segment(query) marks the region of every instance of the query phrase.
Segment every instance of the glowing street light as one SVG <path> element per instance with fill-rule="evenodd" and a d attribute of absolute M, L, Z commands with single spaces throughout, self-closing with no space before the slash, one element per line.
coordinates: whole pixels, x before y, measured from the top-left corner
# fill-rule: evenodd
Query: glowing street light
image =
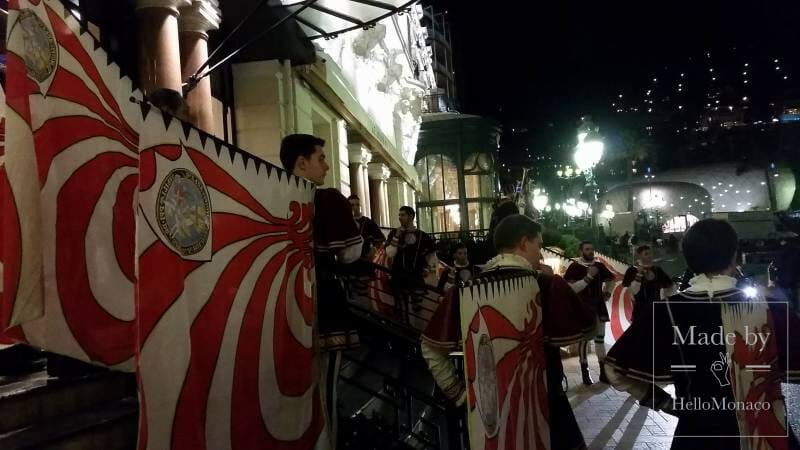
<path fill-rule="evenodd" d="M 588 133 L 584 132 L 580 132 L 578 135 L 578 143 L 574 156 L 574 160 L 578 171 L 583 172 L 592 170 L 600 161 L 603 155 L 604 149 L 604 145 L 602 141 L 595 139 L 587 140 Z"/>
<path fill-rule="evenodd" d="M 534 192 L 534 196 L 532 202 L 534 208 L 539 211 L 544 211 L 548 206 L 549 199 L 546 193 L 537 189 Z"/>
<path fill-rule="evenodd" d="M 608 201 L 605 206 L 604 210 L 601 214 L 601 217 L 609 221 L 614 218 L 616 214 L 613 210 L 613 205 Z"/>

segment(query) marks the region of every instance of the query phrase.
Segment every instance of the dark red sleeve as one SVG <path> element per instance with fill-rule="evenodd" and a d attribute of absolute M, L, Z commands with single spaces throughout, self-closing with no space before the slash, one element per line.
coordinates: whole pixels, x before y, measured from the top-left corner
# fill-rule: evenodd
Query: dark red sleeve
<path fill-rule="evenodd" d="M 422 334 L 421 339 L 434 346 L 447 349 L 452 349 L 459 348 L 461 344 L 461 338 L 460 327 L 461 329 L 458 287 L 453 287 L 446 292 Z"/>
<path fill-rule="evenodd" d="M 637 272 L 637 269 L 634 267 L 630 267 L 626 272 L 623 279 L 623 286 L 628 287 L 629 287 L 634 280 Z"/>
<path fill-rule="evenodd" d="M 362 240 L 348 201 L 337 189 L 324 189 L 318 191 L 315 197 L 314 236 L 315 248 L 320 251 L 327 251 L 334 252 L 350 246 L 360 244 Z"/>
<path fill-rule="evenodd" d="M 369 219 L 366 225 L 366 235 L 371 239 L 373 243 L 377 243 L 385 241 L 386 237 L 383 232 L 377 224 L 373 220 Z"/>
<path fill-rule="evenodd" d="M 654 307 L 655 316 L 650 320 L 634 320 L 631 324 L 617 340 L 608 352 L 605 363 L 629 377 L 649 383 L 654 381 L 668 383 L 672 381 L 671 364 L 678 360 L 676 353 L 677 346 L 673 345 L 673 331 L 667 310 L 664 303 L 657 303 Z"/>
<path fill-rule="evenodd" d="M 660 288 L 668 288 L 673 286 L 674 282 L 670 276 L 660 267 L 656 267 L 657 275 L 659 282 Z"/>
<path fill-rule="evenodd" d="M 550 344 L 556 346 L 565 346 L 582 341 L 588 336 L 593 334 L 595 330 L 597 317 L 596 313 L 584 303 L 564 279 L 558 276 L 539 276 L 542 294 L 545 330 Z"/>
<path fill-rule="evenodd" d="M 602 277 L 601 278 L 603 282 L 609 281 L 614 279 L 615 277 L 614 275 L 605 264 L 600 264 L 601 268 L 601 273 Z"/>
<path fill-rule="evenodd" d="M 586 276 L 587 272 L 585 267 L 578 263 L 573 262 L 567 269 L 563 277 L 566 281 L 570 282 L 577 281 L 582 279 Z"/>
<path fill-rule="evenodd" d="M 426 233 L 421 231 L 421 242 L 420 253 L 423 255 L 427 255 L 431 253 L 435 252 L 435 242 L 431 236 Z"/>

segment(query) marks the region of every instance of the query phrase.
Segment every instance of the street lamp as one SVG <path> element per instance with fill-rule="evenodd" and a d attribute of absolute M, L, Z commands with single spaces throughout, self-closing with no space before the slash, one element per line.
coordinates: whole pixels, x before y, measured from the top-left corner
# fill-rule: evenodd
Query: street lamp
<path fill-rule="evenodd" d="M 615 217 L 615 213 L 613 210 L 613 205 L 609 202 L 611 201 L 607 201 L 604 211 L 601 213 L 601 217 L 609 221 Z"/>
<path fill-rule="evenodd" d="M 595 166 L 599 163 L 603 155 L 604 150 L 604 146 L 603 142 L 595 138 L 591 138 L 588 132 L 583 131 L 578 133 L 578 144 L 574 155 L 574 159 L 577 169 L 581 172 L 585 172 L 591 176 L 591 172 Z"/>
<path fill-rule="evenodd" d="M 548 207 L 549 198 L 547 194 L 543 190 L 536 188 L 533 192 L 533 198 L 532 203 L 534 208 L 538 211 L 543 211 Z"/>
<path fill-rule="evenodd" d="M 591 204 L 584 209 L 584 212 L 593 211 L 589 213 L 593 224 L 594 220 L 593 215 L 597 192 L 597 185 L 593 175 L 593 170 L 603 157 L 604 149 L 604 143 L 598 138 L 597 129 L 590 121 L 586 120 L 581 125 L 578 130 L 578 142 L 575 149 L 574 160 L 578 171 L 585 174 L 587 184 L 591 189 L 591 193 L 589 197 Z"/>

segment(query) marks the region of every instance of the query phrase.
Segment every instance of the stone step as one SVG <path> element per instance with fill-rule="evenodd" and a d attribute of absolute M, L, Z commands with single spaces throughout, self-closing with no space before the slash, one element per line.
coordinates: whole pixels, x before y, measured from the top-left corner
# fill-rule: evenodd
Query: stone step
<path fill-rule="evenodd" d="M 135 450 L 137 441 L 138 413 L 138 404 L 136 398 L 130 397 L 77 413 L 38 423 L 0 435 L 0 448 L 6 450 Z"/>
<path fill-rule="evenodd" d="M 134 375 L 95 367 L 78 361 L 61 361 L 65 358 L 47 354 L 48 364 L 54 366 L 22 375 L 0 376 L 0 434 L 51 421 L 62 417 L 66 417 L 117 401 L 123 398 L 136 396 L 136 388 Z M 38 370 L 37 363 L 29 366 Z M 53 370 L 56 365 L 59 370 Z"/>

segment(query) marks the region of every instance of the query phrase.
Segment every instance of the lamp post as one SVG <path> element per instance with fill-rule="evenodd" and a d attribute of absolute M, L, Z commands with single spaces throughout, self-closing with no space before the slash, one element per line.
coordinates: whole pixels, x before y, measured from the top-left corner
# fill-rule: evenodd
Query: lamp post
<path fill-rule="evenodd" d="M 596 209 L 597 193 L 597 185 L 593 171 L 595 167 L 601 160 L 604 152 L 604 144 L 597 133 L 598 129 L 588 120 L 584 120 L 578 130 L 578 141 L 574 155 L 574 161 L 578 171 L 584 173 L 586 177 L 587 185 L 591 189 L 591 193 L 589 197 L 591 203 L 590 207 L 591 215 L 591 219 L 590 223 L 594 226 L 596 222 L 593 214 Z"/>

